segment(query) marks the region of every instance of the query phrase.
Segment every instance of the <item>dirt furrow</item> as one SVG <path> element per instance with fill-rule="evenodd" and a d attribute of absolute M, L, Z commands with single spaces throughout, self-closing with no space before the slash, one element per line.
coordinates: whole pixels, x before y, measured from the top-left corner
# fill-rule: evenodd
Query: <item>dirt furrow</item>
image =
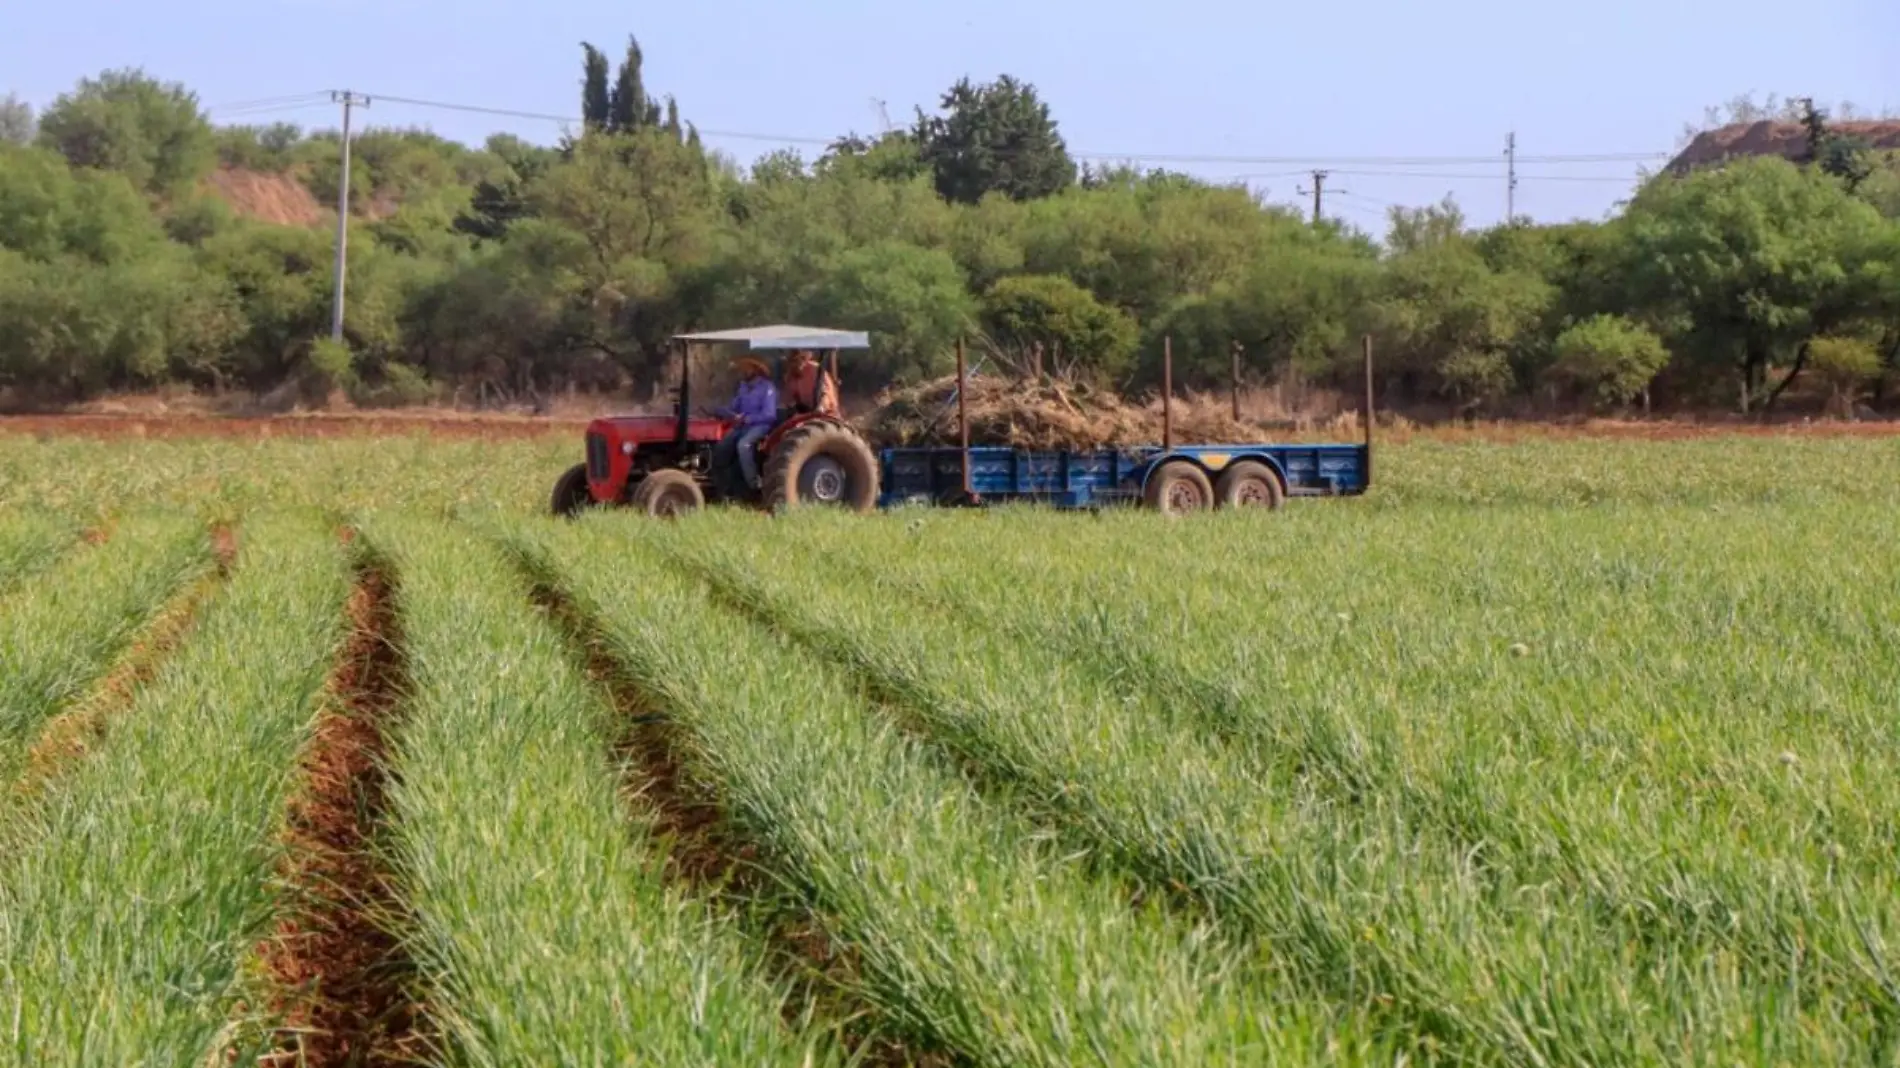
<path fill-rule="evenodd" d="M 774 964 L 798 995 L 787 999 L 784 1010 L 788 1024 L 810 1013 L 831 1020 L 853 1021 L 865 1019 L 871 1009 L 847 992 L 859 986 L 851 949 L 828 936 L 822 925 L 799 909 L 772 901 L 776 892 L 759 862 L 759 850 L 725 821 L 717 798 L 696 786 L 685 773 L 682 756 L 690 747 L 662 708 L 634 683 L 606 648 L 597 622 L 542 576 L 528 574 L 532 599 L 564 633 L 586 673 L 603 689 L 628 728 L 614 752 L 624 768 L 623 791 L 630 800 L 655 812 L 655 834 L 668 842 L 668 875 L 747 918 L 771 948 Z M 837 1033 L 863 1065 L 946 1065 L 953 1061 L 937 1052 L 914 1050 L 846 1022 Z M 765 920 L 753 906 L 766 901 Z"/>
<path fill-rule="evenodd" d="M 77 703 L 47 723 L 30 749 L 14 790 L 18 800 L 35 796 L 102 739 L 113 718 L 130 703 L 138 687 L 149 681 L 189 632 L 208 598 L 228 579 L 237 553 L 237 535 L 231 527 L 220 525 L 211 530 L 214 559 L 213 570 L 179 591 L 156 613 L 112 667 Z M 104 543 L 109 533 L 103 526 L 88 529 L 84 539 L 91 544 Z"/>
<path fill-rule="evenodd" d="M 377 560 L 361 562 L 349 603 L 350 635 L 330 681 L 330 694 L 298 766 L 298 784 L 289 806 L 284 839 L 285 859 L 278 877 L 285 888 L 285 906 L 272 936 L 258 948 L 271 1012 L 279 1025 L 264 1063 L 309 1066 L 407 1064 L 431 1044 L 424 1014 L 412 996 L 414 970 L 393 930 L 403 915 L 390 875 L 375 853 L 375 837 L 386 807 L 388 737 L 404 691 L 405 669 L 390 572 Z"/>

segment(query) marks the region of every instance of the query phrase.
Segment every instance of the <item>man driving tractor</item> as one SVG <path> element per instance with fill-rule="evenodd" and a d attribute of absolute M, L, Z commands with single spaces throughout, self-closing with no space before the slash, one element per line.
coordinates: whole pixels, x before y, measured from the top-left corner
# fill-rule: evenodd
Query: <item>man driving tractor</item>
<path fill-rule="evenodd" d="M 736 459 L 747 489 L 756 490 L 760 485 L 756 448 L 758 442 L 769 434 L 779 421 L 778 392 L 771 380 L 769 368 L 757 358 L 743 357 L 735 361 L 741 377 L 732 405 L 715 411 L 721 418 L 737 418 L 737 423 L 722 440 L 715 455 L 715 467 L 730 473 L 732 460 Z"/>

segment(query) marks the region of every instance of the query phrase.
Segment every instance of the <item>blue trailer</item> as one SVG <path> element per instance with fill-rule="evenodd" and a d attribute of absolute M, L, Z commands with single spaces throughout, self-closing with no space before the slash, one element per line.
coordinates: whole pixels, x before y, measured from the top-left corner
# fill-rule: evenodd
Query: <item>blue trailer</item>
<path fill-rule="evenodd" d="M 1067 451 L 1029 451 L 1005 447 L 886 448 L 880 451 L 880 507 L 1014 501 L 1032 501 L 1070 509 L 1115 504 L 1143 504 L 1170 512 L 1184 512 L 1210 506 L 1277 506 L 1287 497 L 1358 495 L 1369 487 L 1370 444 L 1238 444 Z"/>
<path fill-rule="evenodd" d="M 1362 494 L 1372 485 L 1373 383 L 1370 340 L 1365 339 L 1362 443 L 1178 445 L 1173 444 L 1171 344 L 1163 349 L 1163 443 L 1111 449 L 1033 451 L 1004 446 L 971 446 L 965 399 L 968 381 L 962 345 L 957 349 L 959 446 L 951 447 L 885 448 L 879 452 L 878 508 L 890 508 L 907 504 L 952 505 L 1010 501 L 1035 502 L 1068 509 L 1117 504 L 1138 504 L 1171 514 L 1230 507 L 1279 507 L 1287 497 L 1336 497 Z"/>

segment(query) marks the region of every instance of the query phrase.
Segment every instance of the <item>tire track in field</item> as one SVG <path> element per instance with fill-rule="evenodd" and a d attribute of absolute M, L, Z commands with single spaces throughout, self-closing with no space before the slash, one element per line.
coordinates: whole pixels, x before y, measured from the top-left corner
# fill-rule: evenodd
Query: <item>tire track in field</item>
<path fill-rule="evenodd" d="M 358 558 L 356 581 L 347 605 L 351 631 L 330 677 L 330 693 L 300 760 L 283 836 L 285 852 L 279 878 L 285 888 L 285 906 L 272 936 L 258 947 L 268 1006 L 277 1022 L 271 1050 L 259 1063 L 306 1066 L 411 1064 L 433 1041 L 424 1012 L 410 994 L 413 965 L 394 931 L 404 914 L 392 878 L 375 851 L 375 837 L 386 810 L 388 738 L 406 689 L 406 664 L 394 599 L 395 576 L 385 562 L 365 552 Z M 342 539 L 354 542 L 354 532 L 346 527 Z"/>
<path fill-rule="evenodd" d="M 666 862 L 669 876 L 738 914 L 763 901 L 768 915 L 761 923 L 745 923 L 771 946 L 773 964 L 798 994 L 787 999 L 784 1010 L 788 1023 L 808 1013 L 839 1022 L 838 1037 L 862 1065 L 938 1068 L 956 1062 L 944 1052 L 915 1050 L 884 1036 L 869 1034 L 852 1022 L 870 1016 L 871 1008 L 846 992 L 855 986 L 856 966 L 850 948 L 831 939 L 819 924 L 801 911 L 772 902 L 776 891 L 753 843 L 734 833 L 722 816 L 719 799 L 690 780 L 682 756 L 691 746 L 657 703 L 635 683 L 607 647 L 602 626 L 532 561 L 510 553 L 527 580 L 531 599 L 557 625 L 585 673 L 600 686 L 628 727 L 614 754 L 626 766 L 624 791 L 654 812 L 657 836 L 670 844 Z"/>
<path fill-rule="evenodd" d="M 103 738 L 113 719 L 130 705 L 139 687 L 148 682 L 189 634 L 207 602 L 229 578 L 237 553 L 237 533 L 233 527 L 221 524 L 210 529 L 214 565 L 208 573 L 177 592 L 155 613 L 109 670 L 77 703 L 47 723 L 29 750 L 14 789 L 16 801 L 28 800 L 40 794 L 60 773 L 78 761 Z M 94 526 L 81 536 L 86 545 L 102 545 L 109 535 L 107 528 Z"/>

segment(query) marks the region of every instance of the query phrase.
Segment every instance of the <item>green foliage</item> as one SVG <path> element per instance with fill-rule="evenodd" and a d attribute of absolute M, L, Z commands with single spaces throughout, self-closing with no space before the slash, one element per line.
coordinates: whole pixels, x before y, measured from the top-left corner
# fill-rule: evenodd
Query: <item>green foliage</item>
<path fill-rule="evenodd" d="M 588 127 L 605 128 L 611 120 L 611 97 L 609 86 L 610 65 L 604 53 L 590 43 L 582 43 L 584 54 L 582 88 L 582 113 L 584 122 Z"/>
<path fill-rule="evenodd" d="M 1604 405 L 1623 405 L 1640 396 L 1667 363 L 1670 355 L 1660 339 L 1647 329 L 1619 316 L 1599 315 L 1572 326 L 1556 339 L 1554 351 L 1555 362 L 1545 371 L 1546 381 L 1581 392 Z"/>
<path fill-rule="evenodd" d="M 584 135 L 547 147 L 502 134 L 473 149 L 424 130 L 369 126 L 353 140 L 347 336 L 356 358 L 354 393 L 375 403 L 429 395 L 538 403 L 560 389 L 655 391 L 667 378 L 668 337 L 681 329 L 818 318 L 872 329 L 876 348 L 853 388 L 941 371 L 956 336 L 982 326 L 1015 350 L 1042 340 L 1047 360 L 1133 389 L 1157 385 L 1164 340 L 1172 339 L 1176 382 L 1187 388 L 1225 387 L 1236 341 L 1248 381 L 1355 388 L 1359 336 L 1375 334 L 1384 395 L 1393 403 L 1499 410 L 1547 385 L 1599 404 L 1627 395 L 1620 373 L 1601 378 L 1560 338 L 1607 315 L 1658 337 L 1670 355 L 1652 390 L 1663 406 L 1770 402 L 1806 372 L 1803 343 L 1818 336 L 1900 336 L 1900 168 L 1887 159 L 1864 176 L 1835 168 L 1826 152 L 1843 144 L 1819 111 L 1810 116 L 1817 166 L 1749 162 L 1650 181 L 1618 219 L 1472 231 L 1454 202 L 1393 211 L 1382 247 L 1358 231 L 1308 224 L 1301 212 L 1264 203 L 1244 188 L 1126 166 L 1074 167 L 1050 110 L 1031 86 L 1006 75 L 982 86 L 963 78 L 909 129 L 840 137 L 814 161 L 784 150 L 745 165 L 703 148 L 674 101 L 647 88 L 639 42 L 630 36 L 617 72 L 602 49 L 583 45 Z M 188 92 L 132 72 L 107 72 L 63 97 L 37 138 L 70 154 L 0 143 L 0 287 L 21 325 L 0 341 L 10 395 L 58 397 L 166 381 L 264 391 L 303 381 L 308 340 L 328 332 L 330 228 L 274 227 L 235 217 L 219 189 L 272 198 L 271 182 L 300 181 L 326 211 L 337 195 L 340 135 L 283 124 L 206 129 Z M 225 166 L 284 177 L 193 187 L 210 152 Z M 0 127 L 29 110 L 0 104 Z"/>
<path fill-rule="evenodd" d="M 74 91 L 59 96 L 39 119 L 38 142 L 63 154 L 74 166 L 122 172 L 139 189 L 158 194 L 173 193 L 189 187 L 207 172 L 215 160 L 216 144 L 210 125 L 200 111 L 196 96 L 177 83 L 161 83 L 136 70 L 109 70 L 96 78 L 83 80 Z"/>
<path fill-rule="evenodd" d="M 1831 405 L 1843 414 L 1851 414 L 1863 390 L 1883 373 L 1881 354 L 1872 341 L 1856 337 L 1818 337 L 1808 343 L 1808 366 L 1817 379 L 1829 390 Z"/>
<path fill-rule="evenodd" d="M 0 144 L 26 145 L 32 142 L 37 131 L 37 119 L 31 106 L 15 94 L 9 93 L 4 97 L 0 97 Z"/>
<path fill-rule="evenodd" d="M 1803 339 L 1833 330 L 1863 313 L 1862 302 L 1880 267 L 1874 256 L 1885 226 L 1872 206 L 1855 198 L 1831 178 L 1777 159 L 1747 161 L 1644 187 L 1621 222 L 1627 238 L 1623 273 L 1625 305 L 1671 323 L 1670 347 L 1710 373 L 1727 366 L 1737 374 L 1744 411 L 1764 392 L 1770 362 L 1790 358 Z"/>
<path fill-rule="evenodd" d="M 940 106 L 946 114 L 925 117 L 920 111 L 912 136 L 921 147 L 921 159 L 933 172 L 937 189 L 946 199 L 971 205 L 993 192 L 1019 201 L 1047 196 L 1073 184 L 1075 168 L 1047 104 L 1040 100 L 1033 86 L 1006 75 L 980 86 L 963 77 L 941 97 Z"/>
<path fill-rule="evenodd" d="M 865 369 L 872 380 L 913 379 L 944 373 L 952 364 L 951 350 L 957 337 L 971 327 L 975 306 L 952 259 L 945 253 L 890 240 L 848 250 L 831 262 L 804 306 L 807 317 L 846 328 L 871 330 L 874 348 Z"/>
<path fill-rule="evenodd" d="M 1091 293 L 1062 276 L 1026 275 L 1001 279 L 983 296 L 982 321 L 992 340 L 1016 353 L 1016 367 L 1028 367 L 1027 352 L 1036 345 L 1044 351 L 1042 367 L 1051 372 L 1072 367 L 1087 375 L 1115 381 L 1125 376 L 1139 338 L 1137 325 L 1130 316 L 1118 309 L 1102 305 Z"/>

